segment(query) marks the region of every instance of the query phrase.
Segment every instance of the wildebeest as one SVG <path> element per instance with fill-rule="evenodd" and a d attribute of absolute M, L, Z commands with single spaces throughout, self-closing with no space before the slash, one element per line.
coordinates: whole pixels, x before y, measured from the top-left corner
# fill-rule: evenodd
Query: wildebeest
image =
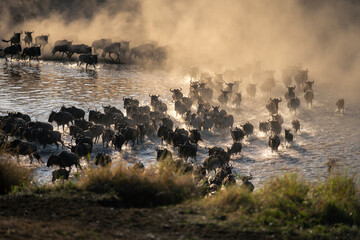
<path fill-rule="evenodd" d="M 246 88 L 247 93 L 250 97 L 251 99 L 255 98 L 256 94 L 256 84 L 248 84 L 248 86 Z"/>
<path fill-rule="evenodd" d="M 70 126 L 70 124 L 68 124 L 74 120 L 74 119 L 73 115 L 71 113 L 67 112 L 58 112 L 52 111 L 50 115 L 49 116 L 48 122 L 52 123 L 54 120 L 57 124 L 59 129 L 60 125 L 61 126 L 63 127 L 63 131 L 64 131 L 64 126 L 66 125 Z"/>
<path fill-rule="evenodd" d="M 274 135 L 276 136 L 270 136 L 269 139 L 268 144 L 272 151 L 273 152 L 274 150 L 277 151 L 279 146 L 280 146 L 280 139 L 278 135 Z"/>
<path fill-rule="evenodd" d="M 25 31 L 25 36 L 23 40 L 24 40 L 25 44 L 25 46 L 31 46 L 32 44 L 33 39 L 32 38 L 32 33 L 34 33 L 34 31 L 30 32 L 29 31 Z"/>
<path fill-rule="evenodd" d="M 96 66 L 95 66 L 97 63 L 97 55 L 89 54 L 80 54 L 79 57 L 79 61 L 78 66 L 80 66 L 83 64 L 81 63 L 86 63 L 86 69 L 89 64 L 93 66 L 95 70 Z"/>
<path fill-rule="evenodd" d="M 76 168 L 81 168 L 79 160 L 76 154 L 65 151 L 63 151 L 55 155 L 53 154 L 49 156 L 47 163 L 47 167 L 52 167 L 50 166 L 56 165 L 63 169 L 68 166 L 70 171 L 71 170 L 71 166 L 75 164 Z"/>
<path fill-rule="evenodd" d="M 270 130 L 275 134 L 279 134 L 281 133 L 281 129 L 282 129 L 281 125 L 278 121 L 273 119 L 274 120 L 268 120 L 270 124 Z"/>
<path fill-rule="evenodd" d="M 112 161 L 111 156 L 107 154 L 103 153 L 97 153 L 96 157 L 95 158 L 95 165 L 98 165 L 104 167 L 108 165 L 110 166 Z"/>
<path fill-rule="evenodd" d="M 231 92 L 224 90 L 226 91 L 222 90 L 221 89 L 221 93 L 219 97 L 218 96 L 218 100 L 221 104 L 225 104 L 227 103 L 229 98 L 228 96 L 230 93 Z"/>
<path fill-rule="evenodd" d="M 12 154 L 16 155 L 17 159 L 19 159 L 19 155 L 25 155 L 29 156 L 31 164 L 33 161 L 33 157 L 35 157 L 39 163 L 43 163 L 43 162 L 38 152 L 38 150 L 36 145 L 37 144 L 24 141 L 18 140 L 20 139 L 16 139 L 7 144 L 6 142 L 5 147 L 5 151 L 11 154 Z"/>
<path fill-rule="evenodd" d="M 55 169 L 52 173 L 52 182 L 56 181 L 58 179 L 67 180 L 69 177 L 69 173 L 71 172 L 63 168 L 60 169 L 56 170 Z"/>
<path fill-rule="evenodd" d="M 295 111 L 295 114 L 298 107 L 299 109 L 300 105 L 300 99 L 296 97 L 292 97 L 288 99 L 288 101 L 287 105 L 290 111 L 290 112 Z"/>
<path fill-rule="evenodd" d="M 106 56 L 106 54 L 108 54 L 110 58 L 114 61 L 116 61 L 120 60 L 121 47 L 121 43 L 120 42 L 116 42 L 105 46 L 103 49 L 102 57 L 105 58 Z M 111 55 L 111 54 L 115 54 L 116 55 L 116 59 L 113 59 Z"/>
<path fill-rule="evenodd" d="M 35 44 L 36 46 L 40 46 L 44 48 L 48 43 L 48 41 L 50 34 L 46 34 L 48 35 L 42 35 L 35 37 Z"/>
<path fill-rule="evenodd" d="M 115 134 L 115 135 L 112 140 L 112 144 L 114 145 L 116 151 L 117 149 L 120 153 L 122 147 L 126 141 L 125 136 L 123 135 L 124 134 L 119 133 Z"/>
<path fill-rule="evenodd" d="M 295 91 L 296 86 L 291 87 L 287 86 L 286 86 L 288 90 L 285 95 L 285 99 L 287 99 L 287 100 L 291 98 L 294 98 L 295 96 L 294 89 Z"/>
<path fill-rule="evenodd" d="M 183 145 L 180 146 L 179 151 L 179 157 L 183 157 L 186 161 L 189 157 L 192 157 L 196 159 L 197 147 L 197 145 L 196 145 L 188 142 Z"/>
<path fill-rule="evenodd" d="M 345 106 L 344 100 L 345 99 L 341 98 L 337 100 L 336 105 L 338 109 L 339 114 L 340 112 L 344 113 L 344 104 Z"/>
<path fill-rule="evenodd" d="M 172 99 L 175 101 L 180 101 L 183 96 L 182 91 L 181 93 L 182 89 L 183 88 L 175 89 L 170 88 L 170 90 L 173 94 L 172 95 Z"/>
<path fill-rule="evenodd" d="M 243 181 L 242 187 L 245 187 L 243 188 L 250 190 L 248 191 L 253 192 L 254 188 L 255 188 L 253 184 L 248 180 L 251 180 L 252 179 L 252 175 L 250 173 L 250 176 L 245 176 L 241 177 L 242 183 Z"/>
<path fill-rule="evenodd" d="M 79 44 L 75 45 L 69 45 L 69 49 L 67 53 L 68 55 L 69 60 L 72 56 L 72 55 L 76 53 L 77 54 L 90 54 L 92 53 L 92 49 L 91 47 L 84 44 Z"/>
<path fill-rule="evenodd" d="M 309 103 L 312 108 L 312 102 L 314 98 L 314 94 L 312 90 L 307 90 L 305 94 L 304 95 L 305 101 L 306 99 L 307 107 L 309 107 Z"/>
<path fill-rule="evenodd" d="M 29 48 L 27 47 L 23 49 L 22 58 L 22 59 L 26 59 L 24 58 L 29 57 L 29 62 L 33 56 L 34 57 L 39 61 L 38 57 L 41 56 L 41 52 L 40 47 L 36 47 L 32 46 L 34 47 L 29 47 Z"/>
<path fill-rule="evenodd" d="M 244 125 L 240 125 L 243 127 L 243 131 L 246 137 L 247 136 L 253 134 L 254 126 L 249 122 L 245 123 Z"/>
<path fill-rule="evenodd" d="M 261 132 L 268 133 L 266 132 L 270 131 L 271 127 L 270 123 L 268 122 L 259 122 L 259 129 Z"/>
<path fill-rule="evenodd" d="M 232 148 L 228 148 L 228 151 L 229 155 L 233 155 L 240 154 L 242 149 L 242 144 L 239 142 L 233 142 L 232 146 L 230 147 Z"/>
<path fill-rule="evenodd" d="M 112 40 L 110 39 L 98 39 L 100 40 L 96 40 L 92 42 L 92 47 L 95 54 L 96 54 L 98 49 L 104 50 L 103 49 L 104 47 L 108 45 L 112 44 Z"/>
<path fill-rule="evenodd" d="M 304 93 L 305 92 L 309 90 L 312 90 L 312 85 L 314 84 L 314 80 L 310 81 L 305 81 L 305 85 L 303 89 Z"/>
<path fill-rule="evenodd" d="M 11 45 L 17 45 L 21 44 L 20 35 L 21 37 L 22 31 L 20 32 L 14 32 L 13 36 L 9 39 L 11 40 L 6 40 L 2 39 L 3 42 L 11 42 Z"/>
<path fill-rule="evenodd" d="M 239 108 L 242 100 L 242 93 L 240 92 L 238 93 L 236 93 L 236 95 L 233 101 L 233 104 L 236 105 L 237 108 Z"/>
<path fill-rule="evenodd" d="M 278 112 L 278 106 L 279 102 L 283 101 L 282 100 L 281 96 L 280 98 L 271 98 L 270 96 L 270 99 L 266 105 L 266 107 L 270 114 L 277 114 Z"/>
<path fill-rule="evenodd" d="M 3 50 L 4 54 L 4 56 L 7 62 L 7 55 L 10 55 L 12 59 L 14 55 L 20 55 L 20 53 L 22 50 L 21 45 L 19 44 L 15 44 L 17 45 L 12 45 L 8 47 L 7 47 Z"/>
<path fill-rule="evenodd" d="M 292 124 L 292 126 L 296 132 L 299 130 L 300 130 L 300 122 L 296 119 L 291 122 Z"/>
<path fill-rule="evenodd" d="M 200 141 L 204 141 L 201 138 L 200 132 L 196 129 L 192 129 L 191 131 L 190 129 L 190 134 L 189 138 L 191 142 L 196 144 Z"/>
<path fill-rule="evenodd" d="M 166 159 L 167 160 L 172 160 L 172 155 L 171 151 L 170 151 L 167 149 L 166 148 L 162 149 L 157 148 L 157 155 L 156 160 L 158 161 L 162 161 Z"/>
<path fill-rule="evenodd" d="M 143 60 L 146 59 L 150 59 L 152 58 L 154 54 L 155 46 L 154 44 L 143 44 L 141 45 L 140 45 L 131 49 L 130 54 L 130 58 L 134 58 L 134 59 L 138 58 Z"/>
<path fill-rule="evenodd" d="M 84 119 L 85 113 L 85 111 L 81 109 L 74 106 L 70 107 L 66 107 L 63 105 L 60 110 L 62 112 L 67 112 L 71 113 L 74 119 L 79 119 L 77 120 Z"/>
<path fill-rule="evenodd" d="M 285 138 L 287 143 L 290 144 L 293 140 L 293 135 L 291 134 L 289 129 L 285 129 Z"/>
<path fill-rule="evenodd" d="M 70 45 L 69 44 L 66 44 L 62 45 L 55 45 L 52 51 L 53 56 L 56 52 L 62 53 L 62 57 L 65 55 L 63 54 L 68 54 Z"/>
<path fill-rule="evenodd" d="M 294 76 L 294 79 L 297 85 L 298 89 L 298 91 L 301 91 L 301 86 L 303 86 L 308 79 L 308 69 L 306 70 L 297 70 Z"/>
<path fill-rule="evenodd" d="M 54 45 L 55 46 L 68 45 L 72 45 L 72 42 L 74 41 L 70 41 L 65 39 L 63 40 L 57 40 Z"/>

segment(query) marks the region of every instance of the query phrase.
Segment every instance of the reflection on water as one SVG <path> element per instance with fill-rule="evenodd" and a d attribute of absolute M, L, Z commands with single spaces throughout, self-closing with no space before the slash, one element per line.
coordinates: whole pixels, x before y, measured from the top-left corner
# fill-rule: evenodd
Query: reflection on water
<path fill-rule="evenodd" d="M 184 122 L 175 114 L 169 89 L 182 87 L 186 96 L 189 84 L 188 80 L 182 76 L 175 76 L 162 71 L 154 71 L 150 72 L 138 66 L 106 65 L 99 65 L 95 70 L 80 68 L 71 63 L 24 61 L 0 61 L 0 115 L 9 111 L 19 111 L 29 114 L 34 120 L 47 121 L 49 114 L 52 109 L 58 110 L 62 105 L 79 107 L 85 109 L 95 109 L 102 110 L 103 105 L 111 105 L 123 109 L 123 96 L 133 96 L 139 99 L 141 104 L 146 104 L 150 102 L 149 93 L 158 94 L 169 106 L 169 114 L 175 121 L 175 126 L 184 127 Z M 257 131 L 259 121 L 266 121 L 269 117 L 265 107 L 268 97 L 260 94 L 255 100 L 251 100 L 244 96 L 240 111 L 228 110 L 234 114 L 236 125 L 243 124 L 249 120 L 255 127 L 255 135 L 244 140 L 242 154 L 231 158 L 231 163 L 239 174 L 247 174 L 251 172 L 254 177 L 253 182 L 256 186 L 275 174 L 290 171 L 296 171 L 310 179 L 327 177 L 327 168 L 326 163 L 329 157 L 338 159 L 338 164 L 352 172 L 358 172 L 360 164 L 360 134 L 356 127 L 360 125 L 360 110 L 357 103 L 348 104 L 346 115 L 335 114 L 335 101 L 330 93 L 323 92 L 327 89 L 317 85 L 314 106 L 311 110 L 302 104 L 296 115 L 288 110 L 285 103 L 280 103 L 280 111 L 285 120 L 284 127 L 290 128 L 292 120 L 296 118 L 302 123 L 301 131 L 294 134 L 295 141 L 290 149 L 281 144 L 278 153 L 272 153 L 267 144 L 268 136 Z M 130 162 L 141 159 L 146 165 L 154 162 L 156 148 L 161 142 L 155 137 L 148 140 L 145 144 L 126 149 L 122 153 L 112 152 L 112 154 Z M 233 142 L 228 131 L 209 133 L 202 133 L 204 142 L 200 143 L 197 160 L 198 164 L 207 154 L 205 147 L 217 145 L 224 147 L 230 146 Z M 44 165 L 37 169 L 36 173 L 41 182 L 47 182 L 51 177 L 51 171 Z M 286 89 L 279 84 L 278 90 L 274 91 L 274 96 L 283 96 Z M 53 146 L 41 153 L 46 157 L 53 151 L 59 151 Z M 95 147 L 95 151 L 104 151 L 101 145 Z"/>

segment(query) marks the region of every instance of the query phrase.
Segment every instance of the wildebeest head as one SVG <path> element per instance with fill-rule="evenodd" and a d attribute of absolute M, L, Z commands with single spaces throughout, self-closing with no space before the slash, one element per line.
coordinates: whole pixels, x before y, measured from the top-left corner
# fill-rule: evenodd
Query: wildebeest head
<path fill-rule="evenodd" d="M 31 36 L 32 34 L 33 32 L 34 34 L 34 31 L 30 32 L 31 31 L 25 31 L 25 34 L 29 37 L 33 37 Z"/>
<path fill-rule="evenodd" d="M 159 101 L 159 96 L 161 95 L 155 95 L 149 94 L 150 98 L 151 98 L 151 102 L 152 104 Z"/>
<path fill-rule="evenodd" d="M 53 122 L 56 115 L 56 114 L 57 113 L 52 110 L 50 115 L 49 116 L 48 122 Z"/>

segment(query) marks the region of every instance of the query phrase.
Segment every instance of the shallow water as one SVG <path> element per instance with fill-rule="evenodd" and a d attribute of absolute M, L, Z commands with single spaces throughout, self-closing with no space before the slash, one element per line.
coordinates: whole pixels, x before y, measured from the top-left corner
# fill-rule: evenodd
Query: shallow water
<path fill-rule="evenodd" d="M 94 70 L 80 68 L 72 63 L 50 62 L 19 62 L 15 61 L 7 62 L 0 60 L 0 114 L 4 115 L 9 111 L 18 111 L 29 114 L 33 120 L 47 121 L 51 110 L 59 110 L 62 105 L 79 107 L 83 109 L 95 109 L 102 110 L 103 105 L 112 105 L 123 110 L 123 96 L 132 96 L 138 98 L 141 104 L 150 104 L 149 93 L 160 94 L 160 98 L 168 104 L 169 109 L 168 113 L 175 122 L 175 126 L 184 127 L 182 119 L 176 116 L 171 99 L 169 88 L 182 87 L 185 94 L 189 90 L 189 78 L 185 76 L 172 74 L 160 70 L 150 71 L 138 66 L 111 65 L 101 64 Z M 300 109 L 296 113 L 290 113 L 284 102 L 279 103 L 280 111 L 285 120 L 283 128 L 291 126 L 291 121 L 296 118 L 301 122 L 301 131 L 294 134 L 294 142 L 290 148 L 282 144 L 277 152 L 272 153 L 267 144 L 268 136 L 258 131 L 258 122 L 267 120 L 269 116 L 265 107 L 268 97 L 265 93 L 258 93 L 256 100 L 251 100 L 244 94 L 241 108 L 237 110 L 229 106 L 228 111 L 234 115 L 236 125 L 242 124 L 248 121 L 255 125 L 255 134 L 243 140 L 243 150 L 241 155 L 233 156 L 231 163 L 238 174 L 253 174 L 253 182 L 255 186 L 259 186 L 268 178 L 280 173 L 296 171 L 309 180 L 315 180 L 322 179 L 328 176 L 328 170 L 326 164 L 330 158 L 336 159 L 338 171 L 346 171 L 350 173 L 358 173 L 360 165 L 360 137 L 358 129 L 360 122 L 360 110 L 356 102 L 347 102 L 345 114 L 337 114 L 334 95 L 318 84 L 314 86 L 315 98 L 312 108 L 307 108 L 303 100 L 302 93 L 296 92 L 302 101 Z M 149 139 L 143 144 L 127 148 L 121 153 L 107 149 L 106 151 L 116 157 L 115 166 L 121 159 L 130 163 L 140 159 L 146 166 L 155 162 L 156 148 L 161 144 L 158 138 L 154 137 Z M 217 145 L 224 147 L 231 146 L 232 142 L 229 130 L 225 131 L 203 132 L 197 159 L 193 160 L 199 164 L 207 153 L 206 147 Z M 53 169 L 36 163 L 30 166 L 27 158 L 21 158 L 22 164 L 34 168 L 35 180 L 40 183 L 50 182 Z M 276 89 L 272 92 L 272 96 L 283 96 L 286 89 L 279 79 Z M 54 146 L 49 146 L 40 153 L 46 159 L 51 153 L 62 151 Z M 104 151 L 101 142 L 95 146 L 93 155 L 100 151 Z M 66 128 L 62 138 L 68 143 L 70 139 Z M 241 83 L 240 89 L 244 88 L 245 84 Z M 283 131 L 280 138 L 284 139 Z"/>

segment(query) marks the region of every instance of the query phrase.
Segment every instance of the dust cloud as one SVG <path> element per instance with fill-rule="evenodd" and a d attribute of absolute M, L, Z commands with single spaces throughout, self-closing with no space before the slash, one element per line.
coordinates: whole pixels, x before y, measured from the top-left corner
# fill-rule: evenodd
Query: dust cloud
<path fill-rule="evenodd" d="M 34 35 L 50 34 L 50 46 L 57 40 L 66 39 L 79 43 L 91 44 L 95 39 L 110 38 L 114 41 L 130 40 L 130 47 L 149 42 L 155 42 L 160 46 L 169 46 L 171 50 L 170 63 L 175 67 L 186 69 L 192 65 L 213 72 L 219 72 L 229 68 L 234 68 L 260 60 L 264 70 L 275 69 L 279 74 L 284 66 L 296 65 L 309 69 L 310 78 L 337 89 L 340 95 L 350 94 L 354 97 L 359 95 L 353 90 L 360 87 L 360 17 L 360 2 L 352 0 L 341 1 L 299 0 L 250 1 L 244 0 L 207 1 L 199 0 L 121 0 L 91 0 L 87 1 L 75 0 L 20 0 L 16 1 L 2 0 L 0 9 L 1 13 L 1 21 L 0 34 L 1 38 L 9 39 L 14 31 L 35 30 Z"/>

